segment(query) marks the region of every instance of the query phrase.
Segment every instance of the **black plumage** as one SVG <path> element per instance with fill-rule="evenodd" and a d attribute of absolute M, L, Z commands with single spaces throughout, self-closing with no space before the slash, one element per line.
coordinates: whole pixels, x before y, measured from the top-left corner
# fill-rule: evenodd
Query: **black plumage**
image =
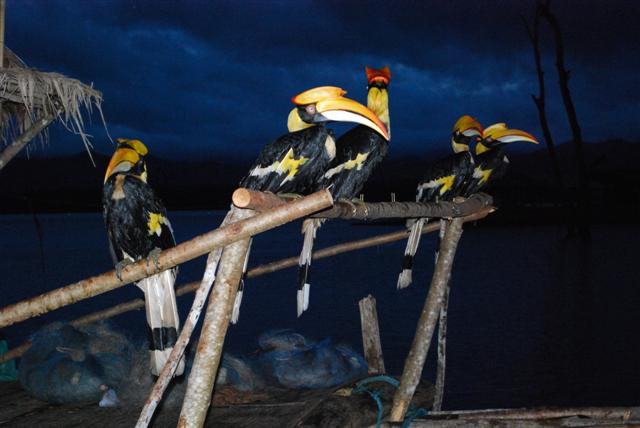
<path fill-rule="evenodd" d="M 460 195 L 468 178 L 473 174 L 474 160 L 472 156 L 467 150 L 463 152 L 457 153 L 436 161 L 430 164 L 416 190 L 416 201 L 421 202 L 435 202 L 443 200 L 451 200 L 456 196 Z"/>
<path fill-rule="evenodd" d="M 335 153 L 335 144 L 332 131 L 322 126 L 314 126 L 302 130 L 285 134 L 273 142 L 264 147 L 248 174 L 241 181 L 239 186 L 255 190 L 277 193 L 293 193 L 304 194 L 311 190 L 319 181 Z"/>
<path fill-rule="evenodd" d="M 136 176 L 127 174 L 117 174 L 111 176 L 106 182 L 103 189 L 103 198 L 104 216 L 113 258 L 116 263 L 129 258 L 137 261 L 147 257 L 155 249 L 163 250 L 176 246 L 173 233 L 169 225 L 159 221 L 159 234 L 155 232 L 150 234 L 148 226 L 152 215 L 159 215 L 166 220 L 167 216 L 166 209 L 161 200 L 149 185 Z"/>
<path fill-rule="evenodd" d="M 358 125 L 347 132 L 338 139 L 336 145 L 336 156 L 323 176 L 319 188 L 329 188 L 335 200 L 342 199 L 352 199 L 358 196 L 368 179 L 387 154 L 388 148 L 388 141 L 379 134 L 366 126 Z"/>
<path fill-rule="evenodd" d="M 496 147 L 475 156 L 475 166 L 473 172 L 468 178 L 461 195 L 467 197 L 482 190 L 493 182 L 503 177 L 507 172 L 509 161 L 502 147 Z"/>
<path fill-rule="evenodd" d="M 173 232 L 163 203 L 146 181 L 147 173 L 145 159 L 147 148 L 138 140 L 118 139 L 118 147 L 108 166 L 103 189 L 103 213 L 108 235 L 111 253 L 118 272 L 124 264 L 155 257 L 157 252 L 176 246 Z M 179 321 L 174 286 L 178 268 L 172 268 L 140 280 L 135 284 L 144 292 L 146 317 L 149 326 L 150 364 L 152 374 L 159 375 L 166 362 L 177 339 L 179 328 Z M 175 374 L 180 375 L 184 370 L 184 359 L 180 359 Z"/>
<path fill-rule="evenodd" d="M 474 171 L 474 160 L 470 152 L 465 150 L 436 161 L 429 165 L 422 180 L 418 185 L 416 192 L 416 202 L 428 202 L 449 201 L 462 194 L 465 189 L 465 184 Z M 412 269 L 416 252 L 421 238 L 422 230 L 428 219 L 420 218 L 409 222 L 410 232 L 402 263 L 401 272 L 398 278 L 397 289 L 407 288 L 412 282 Z"/>

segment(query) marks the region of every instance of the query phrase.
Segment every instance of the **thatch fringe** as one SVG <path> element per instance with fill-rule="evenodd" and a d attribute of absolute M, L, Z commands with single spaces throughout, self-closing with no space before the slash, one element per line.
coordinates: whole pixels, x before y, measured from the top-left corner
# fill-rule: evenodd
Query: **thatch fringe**
<path fill-rule="evenodd" d="M 92 146 L 85 131 L 85 126 L 82 109 L 91 114 L 94 107 L 97 109 L 104 125 L 104 119 L 101 108 L 102 94 L 91 86 L 85 84 L 75 79 L 69 78 L 57 73 L 41 72 L 33 69 L 17 67 L 19 59 L 12 63 L 13 67 L 0 69 L 0 101 L 2 105 L 0 116 L 0 134 L 4 145 L 8 145 L 15 137 L 21 134 L 39 119 L 45 116 L 54 115 L 58 121 L 70 131 L 80 136 L 88 151 Z M 42 133 L 40 137 L 46 140 L 46 133 Z"/>

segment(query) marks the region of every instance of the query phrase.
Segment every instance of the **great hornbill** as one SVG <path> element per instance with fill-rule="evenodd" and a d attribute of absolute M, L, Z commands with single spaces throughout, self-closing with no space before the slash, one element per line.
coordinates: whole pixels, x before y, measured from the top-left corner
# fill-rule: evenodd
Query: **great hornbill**
<path fill-rule="evenodd" d="M 303 195 L 316 190 L 316 185 L 336 155 L 336 146 L 333 132 L 321 125 L 327 122 L 349 122 L 358 123 L 370 128 L 388 138 L 388 132 L 385 126 L 371 110 L 355 101 L 344 97 L 345 91 L 340 88 L 329 86 L 324 86 L 311 89 L 293 97 L 292 101 L 295 105 L 288 117 L 288 128 L 290 132 L 278 138 L 263 149 L 247 175 L 240 181 L 240 186 L 254 190 Z M 234 305 L 232 323 L 237 322 L 244 286 L 241 280 Z M 248 257 L 244 264 L 246 269 Z"/>
<path fill-rule="evenodd" d="M 507 128 L 504 123 L 498 123 L 490 126 L 483 130 L 480 124 L 469 116 L 462 116 L 456 123 L 452 140 L 452 146 L 456 156 L 461 155 L 471 160 L 471 162 L 461 161 L 466 166 L 462 168 L 458 167 L 462 181 L 453 181 L 450 176 L 444 178 L 451 180 L 453 186 L 446 196 L 442 195 L 438 200 L 450 200 L 457 196 L 468 197 L 484 188 L 488 184 L 501 177 L 505 174 L 509 162 L 504 152 L 503 148 L 506 144 L 520 141 L 525 142 L 538 143 L 534 136 L 520 130 Z M 427 219 L 418 219 L 412 226 L 405 253 L 403 268 L 398 280 L 397 288 L 404 288 L 410 285 L 413 262 L 413 258 L 418 246 L 422 228 Z M 418 194 L 416 200 L 420 200 L 420 186 L 427 185 L 431 190 L 422 201 L 438 201 L 433 196 L 433 189 L 439 187 L 438 180 L 428 182 L 429 176 L 440 162 L 436 162 L 431 168 L 425 179 L 418 188 Z M 449 170 L 453 171 L 457 168 L 454 163 L 447 165 L 449 157 L 445 159 L 441 166 L 443 171 Z M 471 157 L 469 146 L 472 141 L 476 141 L 475 156 Z M 471 129 L 456 136 L 456 129 Z M 444 190 L 443 185 L 437 193 Z"/>
<path fill-rule="evenodd" d="M 492 182 L 502 177 L 506 172 L 509 162 L 503 148 L 507 144 L 514 142 L 527 142 L 538 144 L 537 138 L 528 133 L 520 130 L 507 128 L 506 123 L 496 123 L 484 129 L 481 137 L 478 141 L 475 148 L 475 165 L 473 173 L 468 179 L 461 195 L 467 197 L 479 191 Z"/>
<path fill-rule="evenodd" d="M 116 150 L 109 163 L 105 174 L 103 192 L 103 212 L 109 240 L 111 252 L 118 274 L 125 264 L 148 258 L 156 258 L 159 251 L 175 246 L 173 232 L 163 203 L 147 182 L 147 171 L 145 159 L 149 149 L 140 141 L 120 138 Z M 147 322 L 150 328 L 150 365 L 152 374 L 159 375 L 166 362 L 177 339 L 179 328 L 179 321 L 174 286 L 178 268 L 172 268 L 139 281 L 135 284 L 144 292 Z M 181 375 L 184 370 L 184 358 L 177 367 L 176 375 Z"/>
<path fill-rule="evenodd" d="M 318 189 L 326 188 L 330 190 L 335 200 L 342 199 L 350 200 L 356 198 L 374 170 L 386 156 L 390 137 L 390 123 L 388 97 L 388 86 L 392 75 L 388 67 L 380 69 L 373 69 L 365 67 L 368 85 L 367 107 L 383 122 L 387 130 L 387 136 L 369 127 L 360 125 L 353 128 L 340 137 L 336 143 L 336 155 L 318 184 Z M 322 225 L 323 221 L 319 219 L 307 219 L 303 222 L 302 231 L 304 238 L 303 246 L 299 259 L 298 288 L 297 295 L 297 315 L 299 316 L 308 309 L 310 286 L 309 274 L 314 241 L 318 228 Z"/>
<path fill-rule="evenodd" d="M 464 191 L 466 180 L 473 174 L 474 160 L 469 150 L 469 144 L 482 135 L 482 126 L 470 116 L 464 115 L 454 124 L 451 142 L 454 154 L 430 164 L 422 180 L 418 185 L 416 195 L 416 202 L 433 202 L 450 200 Z M 410 285 L 412 281 L 412 269 L 415 254 L 417 250 L 424 225 L 429 219 L 423 218 L 408 221 L 410 225 L 410 233 L 404 255 L 401 272 L 398 277 L 397 288 L 401 289 Z"/>

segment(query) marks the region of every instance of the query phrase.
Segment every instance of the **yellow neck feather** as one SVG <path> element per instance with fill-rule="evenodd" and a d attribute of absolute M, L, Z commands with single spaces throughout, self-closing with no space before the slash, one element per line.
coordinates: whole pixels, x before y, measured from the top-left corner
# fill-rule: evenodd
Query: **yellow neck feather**
<path fill-rule="evenodd" d="M 390 132 L 390 122 L 388 98 L 388 92 L 386 88 L 383 89 L 373 86 L 368 91 L 367 107 L 374 112 L 385 125 L 388 131 Z"/>

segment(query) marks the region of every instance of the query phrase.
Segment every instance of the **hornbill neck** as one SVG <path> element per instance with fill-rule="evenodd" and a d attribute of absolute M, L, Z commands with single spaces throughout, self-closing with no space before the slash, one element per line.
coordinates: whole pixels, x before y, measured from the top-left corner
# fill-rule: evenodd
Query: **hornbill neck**
<path fill-rule="evenodd" d="M 378 83 L 369 84 L 367 102 L 367 107 L 374 112 L 386 127 L 390 135 L 390 121 L 388 97 L 388 90 L 386 85 Z"/>

